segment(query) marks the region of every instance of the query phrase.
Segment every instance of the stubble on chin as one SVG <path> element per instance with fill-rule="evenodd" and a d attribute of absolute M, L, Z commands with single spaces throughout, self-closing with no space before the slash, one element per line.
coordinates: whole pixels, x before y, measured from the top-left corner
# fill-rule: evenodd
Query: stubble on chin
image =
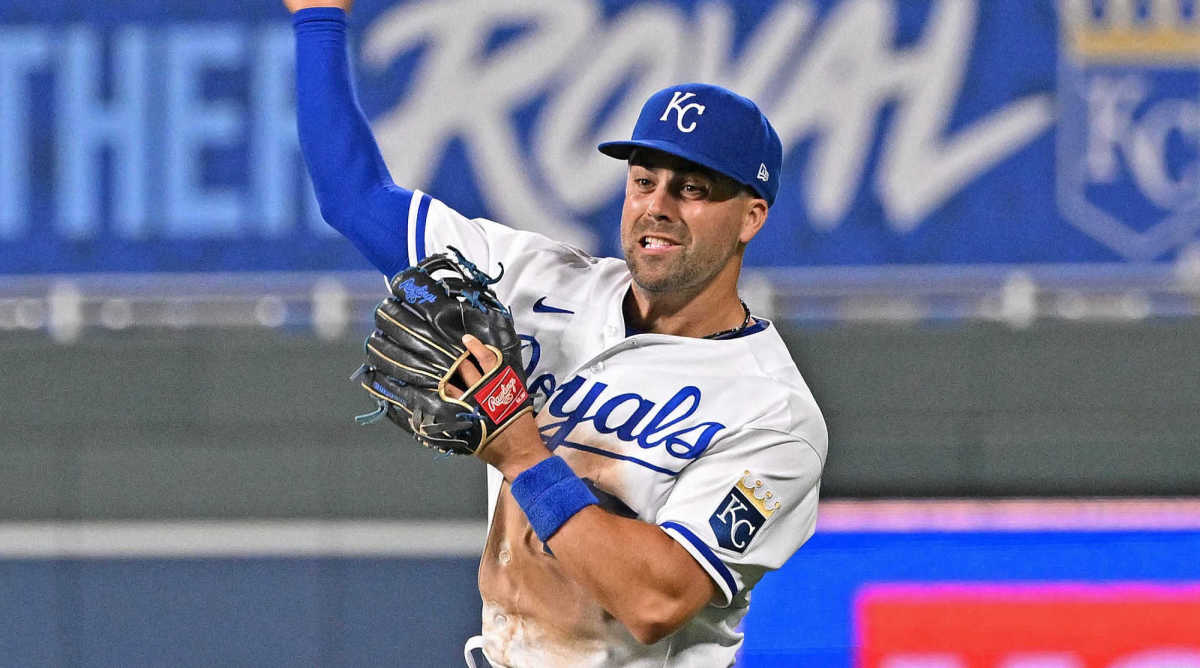
<path fill-rule="evenodd" d="M 646 262 L 644 258 L 637 258 L 632 251 L 627 251 L 625 260 L 635 283 L 646 292 L 657 293 L 679 292 L 690 288 L 702 279 L 702 267 L 697 266 L 689 255 L 683 254 L 674 261 L 668 263 Z M 645 265 L 658 265 L 651 268 Z"/>
<path fill-rule="evenodd" d="M 627 262 L 635 283 L 646 292 L 655 293 L 664 293 L 676 291 L 683 286 L 683 281 L 679 280 L 680 276 L 671 274 L 651 276 L 646 272 L 638 270 L 633 264 Z"/>

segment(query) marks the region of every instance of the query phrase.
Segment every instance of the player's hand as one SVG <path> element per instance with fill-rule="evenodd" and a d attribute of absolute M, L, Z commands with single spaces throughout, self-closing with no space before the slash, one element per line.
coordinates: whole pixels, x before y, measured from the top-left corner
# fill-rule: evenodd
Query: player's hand
<path fill-rule="evenodd" d="M 476 454 L 481 459 L 500 470 L 510 481 L 526 469 L 550 455 L 543 443 L 531 412 L 519 417 L 507 428 L 498 434 L 486 448 Z M 458 380 L 465 387 L 471 387 L 485 375 L 481 370 L 493 370 L 500 362 L 496 355 L 477 338 L 468 334 L 461 341 L 472 355 L 458 367 Z M 463 390 L 453 384 L 447 384 L 447 393 L 457 398 L 462 396 Z"/>
<path fill-rule="evenodd" d="M 305 9 L 319 7 L 330 7 L 339 8 L 348 13 L 349 13 L 353 4 L 354 0 L 283 0 L 283 3 L 289 12 L 294 13 L 300 10 Z"/>
<path fill-rule="evenodd" d="M 510 311 L 489 287 L 497 281 L 450 247 L 455 257 L 440 252 L 394 275 L 389 282 L 389 296 L 380 302 L 374 312 L 375 329 L 364 342 L 366 362 L 352 377 L 376 401 L 377 410 L 356 419 L 364 425 L 385 417 L 413 437 L 422 445 L 444 452 L 475 455 L 517 419 L 532 412 L 534 403 L 527 390 L 520 341 Z M 474 337 L 464 343 L 467 333 Z M 534 441 L 541 446 L 535 430 Z"/>
<path fill-rule="evenodd" d="M 457 375 L 460 384 L 447 384 L 447 394 L 455 398 L 462 397 L 464 389 L 472 386 L 482 378 L 485 372 L 494 369 L 499 361 L 495 354 L 490 350 L 477 338 L 469 334 L 463 336 L 462 341 L 474 360 L 469 357 L 460 364 Z"/>

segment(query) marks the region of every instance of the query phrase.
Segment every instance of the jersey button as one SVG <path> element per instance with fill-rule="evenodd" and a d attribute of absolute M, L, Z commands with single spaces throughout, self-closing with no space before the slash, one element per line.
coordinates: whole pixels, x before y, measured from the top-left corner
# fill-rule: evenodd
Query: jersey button
<path fill-rule="evenodd" d="M 501 565 L 508 565 L 511 560 L 511 554 L 506 548 L 498 553 L 498 560 Z"/>

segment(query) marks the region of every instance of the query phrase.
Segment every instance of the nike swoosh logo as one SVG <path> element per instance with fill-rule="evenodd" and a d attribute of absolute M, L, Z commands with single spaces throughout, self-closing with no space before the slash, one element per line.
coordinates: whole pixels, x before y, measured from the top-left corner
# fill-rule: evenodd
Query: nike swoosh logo
<path fill-rule="evenodd" d="M 546 297 L 541 297 L 533 304 L 533 311 L 540 313 L 555 313 L 572 314 L 575 312 L 573 311 L 543 304 Z"/>

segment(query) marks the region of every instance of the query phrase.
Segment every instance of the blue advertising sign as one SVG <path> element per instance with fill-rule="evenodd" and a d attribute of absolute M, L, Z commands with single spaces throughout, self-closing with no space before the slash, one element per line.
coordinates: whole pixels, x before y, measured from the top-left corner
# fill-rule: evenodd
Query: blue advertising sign
<path fill-rule="evenodd" d="M 779 569 L 767 573 L 755 587 L 741 629 L 745 633 L 738 668 L 903 666 L 909 668 L 1197 668 L 1200 664 L 1200 499 L 1067 499 L 885 500 L 822 500 L 817 533 Z M 145 665 L 212 665 L 431 666 L 460 665 L 463 642 L 479 632 L 481 603 L 475 579 L 484 526 L 433 531 L 428 523 L 385 522 L 371 530 L 359 521 L 243 523 L 209 518 L 197 522 L 23 523 L 0 525 L 0 645 L 6 665 Z M 395 538 L 432 532 L 443 537 L 430 542 Z"/>
<path fill-rule="evenodd" d="M 1165 587 L 1194 587 L 1200 574 L 1195 561 L 1183 556 L 1200 547 L 1200 534 L 1194 531 L 1004 532 L 862 533 L 817 535 L 779 571 L 770 574 L 754 592 L 755 600 L 744 624 L 746 639 L 739 665 L 743 668 L 790 666 L 862 666 L 856 660 L 856 599 L 879 583 L 903 583 L 909 585 L 1021 585 L 1031 593 L 1041 587 L 1086 583 L 1151 583 Z M 896 661 L 892 664 L 916 667 L 991 665 L 1001 666 L 1084 665 L 1073 661 L 1055 664 L 1017 663 L 969 663 L 949 654 L 942 663 Z M 1027 638 L 1000 635 L 998 644 L 1015 652 L 1047 649 L 1021 645 Z M 1081 652 L 1096 648 L 1085 645 L 1064 648 Z M 1167 665 L 1192 667 L 1197 663 L 1175 663 Z M 982 624 L 984 615 L 974 612 Z"/>
<path fill-rule="evenodd" d="M 1077 2 L 1069 0 L 879 0 L 733 1 L 527 0 L 516 2 L 358 0 L 351 21 L 360 97 L 397 183 L 430 192 L 463 212 L 538 231 L 601 253 L 614 254 L 624 168 L 594 149 L 600 141 L 626 138 L 647 93 L 676 82 L 702 80 L 727 86 L 759 102 L 784 140 L 785 161 L 780 193 L 767 225 L 748 250 L 747 263 L 758 266 L 1098 263 L 1170 260 L 1200 232 L 1200 21 L 1195 0 Z M 296 147 L 292 39 L 288 17 L 277 3 L 116 0 L 104 3 L 0 0 L 0 273 L 349 269 L 367 268 L 366 261 L 322 223 Z"/>

